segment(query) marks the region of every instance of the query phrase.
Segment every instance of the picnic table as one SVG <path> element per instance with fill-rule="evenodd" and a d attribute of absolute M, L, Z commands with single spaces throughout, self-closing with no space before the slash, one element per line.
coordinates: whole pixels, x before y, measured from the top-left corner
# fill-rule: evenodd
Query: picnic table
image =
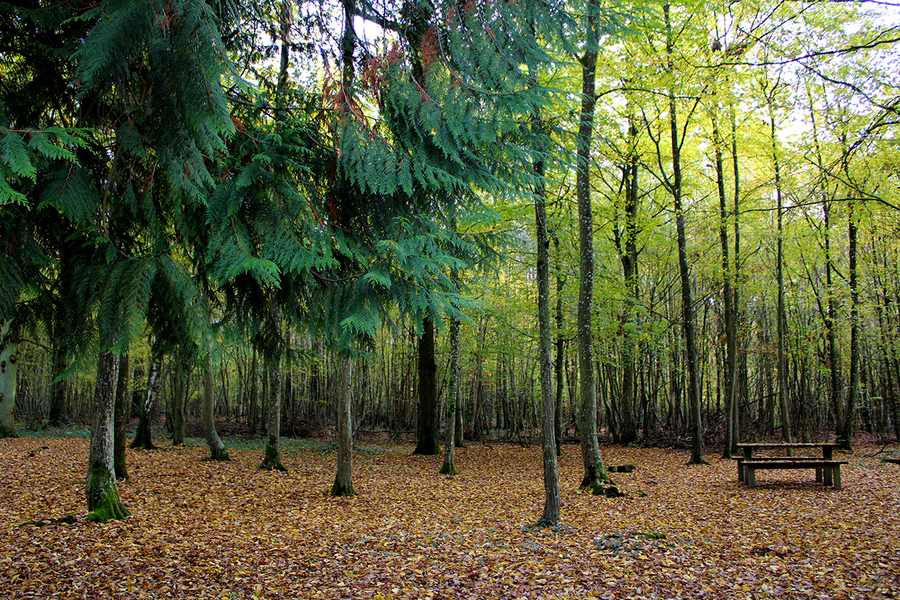
<path fill-rule="evenodd" d="M 742 457 L 738 459 L 738 480 L 746 483 L 748 488 L 755 487 L 755 471 L 762 469 L 816 469 L 816 481 L 832 487 L 836 490 L 841 490 L 840 465 L 847 464 L 847 461 L 834 460 L 833 453 L 838 444 L 831 442 L 795 443 L 773 442 L 763 442 L 761 443 L 741 443 L 736 446 L 742 450 Z M 754 457 L 754 451 L 764 449 L 790 451 L 796 449 L 821 449 L 821 457 L 765 456 Z"/>

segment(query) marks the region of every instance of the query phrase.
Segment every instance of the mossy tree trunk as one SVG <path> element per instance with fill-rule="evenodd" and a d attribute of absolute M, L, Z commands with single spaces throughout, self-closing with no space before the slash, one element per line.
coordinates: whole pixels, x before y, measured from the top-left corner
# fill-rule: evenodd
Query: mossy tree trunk
<path fill-rule="evenodd" d="M 114 425 L 115 401 L 119 362 L 118 358 L 110 352 L 104 352 L 98 361 L 97 378 L 93 401 L 93 419 L 86 487 L 86 497 L 89 513 L 86 519 L 90 521 L 101 522 L 116 519 L 123 519 L 130 514 L 119 498 L 114 462 Z"/>
<path fill-rule="evenodd" d="M 423 321 L 423 332 L 419 341 L 418 362 L 419 380 L 418 443 L 412 454 L 427 455 L 439 455 L 441 451 L 439 443 L 438 432 L 437 388 L 436 373 L 434 326 L 430 317 L 426 317 Z"/>
<path fill-rule="evenodd" d="M 215 398 L 213 382 L 212 366 L 211 357 L 207 357 L 203 377 L 203 392 L 202 417 L 204 436 L 211 453 L 209 460 L 220 461 L 228 461 L 230 458 L 223 442 L 217 432 L 215 422 Z"/>
<path fill-rule="evenodd" d="M 352 402 L 351 390 L 352 382 L 352 367 L 351 358 L 339 355 L 337 359 L 336 396 L 336 435 L 338 443 L 337 469 L 334 483 L 330 492 L 331 496 L 356 496 L 353 484 L 353 445 L 351 408 Z"/>
<path fill-rule="evenodd" d="M 152 441 L 152 425 L 155 414 L 158 394 L 162 379 L 162 357 L 155 353 L 150 363 L 145 395 L 141 404 L 140 416 L 134 439 L 130 447 L 134 449 L 156 449 Z"/>
<path fill-rule="evenodd" d="M 114 470 L 117 480 L 128 480 L 126 460 L 126 432 L 128 392 L 129 355 L 119 356 L 116 382 L 114 416 L 115 423 L 114 438 Z"/>
<path fill-rule="evenodd" d="M 11 321 L 3 321 L 0 327 L 0 438 L 17 437 L 15 426 L 15 403 L 17 391 L 18 351 L 18 344 Z"/>
<path fill-rule="evenodd" d="M 460 368 L 460 322 L 459 318 L 452 318 L 450 333 L 450 345 L 451 353 L 447 408 L 447 426 L 445 440 L 445 451 L 444 460 L 440 470 L 440 474 L 456 475 L 455 458 L 457 415 L 459 408 Z M 453 279 L 457 279 L 456 272 Z"/>

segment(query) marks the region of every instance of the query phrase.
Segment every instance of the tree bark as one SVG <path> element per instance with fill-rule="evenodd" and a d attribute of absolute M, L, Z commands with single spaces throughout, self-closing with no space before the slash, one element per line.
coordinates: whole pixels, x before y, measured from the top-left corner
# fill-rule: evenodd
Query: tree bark
<path fill-rule="evenodd" d="M 783 251 L 783 201 L 780 162 L 778 152 L 774 111 L 774 88 L 771 94 L 767 94 L 767 102 L 770 122 L 771 149 L 774 168 L 777 210 L 777 237 L 776 244 L 777 248 L 776 267 L 777 293 L 777 359 L 778 397 L 781 416 L 782 433 L 785 441 L 789 443 L 793 441 L 787 389 L 787 367 L 785 353 L 785 342 L 787 321 L 784 294 Z"/>
<path fill-rule="evenodd" d="M 730 218 L 727 208 L 723 155 L 723 142 L 719 127 L 718 116 L 719 105 L 717 97 L 712 110 L 713 140 L 717 189 L 719 201 L 719 234 L 721 254 L 721 267 L 723 286 L 723 313 L 725 340 L 725 357 L 723 368 L 724 390 L 725 440 L 722 458 L 731 459 L 735 442 L 734 413 L 734 376 L 736 361 L 736 335 L 732 288 L 733 272 L 730 257 L 730 250 L 728 230 Z"/>
<path fill-rule="evenodd" d="M 143 401 L 142 400 L 138 425 L 135 432 L 135 436 L 130 446 L 133 449 L 144 449 L 151 450 L 157 448 L 152 442 L 152 425 L 155 414 L 159 389 L 161 384 L 162 364 L 162 357 L 154 353 L 149 366 L 147 384 Z"/>
<path fill-rule="evenodd" d="M 17 392 L 18 350 L 17 336 L 14 334 L 11 320 L 0 322 L 0 439 L 18 437 L 15 428 L 15 404 Z"/>
<path fill-rule="evenodd" d="M 114 439 L 114 472 L 117 480 L 128 480 L 126 457 L 126 430 L 128 406 L 128 388 L 129 366 L 130 360 L 128 354 L 118 358 L 118 370 L 115 392 L 114 418 L 115 422 Z"/>
<path fill-rule="evenodd" d="M 622 336 L 622 384 L 620 396 L 621 422 L 619 441 L 625 446 L 638 440 L 638 432 L 635 418 L 637 336 L 634 329 L 639 298 L 637 232 L 638 228 L 639 192 L 638 186 L 639 160 L 636 151 L 638 131 L 629 99 L 629 152 L 623 175 L 625 182 L 625 198 L 623 210 L 625 220 L 624 229 L 621 233 L 616 229 L 615 234 L 617 247 L 627 290 L 624 303 L 621 328 Z"/>
<path fill-rule="evenodd" d="M 576 188 L 579 224 L 579 289 L 577 319 L 580 395 L 580 431 L 582 458 L 584 473 L 580 488 L 584 489 L 609 479 L 603 465 L 597 438 L 597 400 L 595 383 L 592 332 L 594 255 L 593 240 L 593 220 L 590 181 L 590 153 L 593 133 L 596 96 L 595 84 L 597 59 L 596 34 L 592 23 L 588 28 L 587 50 L 581 59 L 582 71 L 582 96 L 579 129 L 577 140 Z M 593 1 L 590 6 L 597 8 Z"/>
<path fill-rule="evenodd" d="M 187 357 L 183 354 L 179 352 L 175 359 L 175 365 L 173 381 L 174 385 L 173 418 L 173 446 L 180 446 L 184 444 L 185 430 L 185 408 L 187 396 L 191 365 Z"/>
<path fill-rule="evenodd" d="M 562 295 L 565 282 L 565 278 L 560 267 L 556 274 L 556 284 L 557 292 L 555 312 L 556 324 L 555 359 L 555 381 L 556 387 L 555 398 L 554 433 L 557 457 L 563 456 L 562 446 L 562 434 L 564 379 L 564 358 L 565 340 L 563 336 L 564 315 L 563 314 Z M 554 236 L 554 244 L 559 255 L 559 238 Z"/>
<path fill-rule="evenodd" d="M 118 377 L 118 358 L 110 352 L 104 352 L 98 361 L 97 378 L 93 400 L 93 410 L 91 439 L 88 470 L 85 490 L 89 513 L 86 517 L 88 521 L 101 522 L 124 519 L 130 514 L 119 498 L 114 463 L 114 420 L 116 388 Z"/>
<path fill-rule="evenodd" d="M 675 92 L 674 87 L 670 85 L 668 92 L 669 121 L 672 155 L 672 179 L 670 187 L 674 202 L 677 236 L 679 270 L 681 285 L 682 317 L 685 340 L 685 355 L 688 373 L 688 387 L 691 435 L 692 439 L 690 464 L 706 464 L 703 455 L 703 434 L 701 416 L 701 399 L 700 395 L 698 355 L 696 348 L 694 316 L 690 268 L 687 253 L 685 218 L 682 197 L 682 176 L 679 133 Z M 674 42 L 670 11 L 670 5 L 666 2 L 664 10 L 666 37 L 667 70 L 670 74 L 674 72 L 673 60 Z"/>
<path fill-rule="evenodd" d="M 352 384 L 352 366 L 350 357 L 338 355 L 336 360 L 337 364 L 336 391 L 336 433 L 338 444 L 337 468 L 335 480 L 330 492 L 331 496 L 356 496 L 353 484 L 353 451 L 352 418 L 351 412 L 352 402 L 351 390 Z"/>
<path fill-rule="evenodd" d="M 66 381 L 60 378 L 66 369 L 67 359 L 67 349 L 65 345 L 62 341 L 55 339 L 53 349 L 53 380 L 50 385 L 50 403 L 48 419 L 48 424 L 52 427 L 61 427 L 69 425 L 68 410 L 66 398 Z"/>
<path fill-rule="evenodd" d="M 455 462 L 457 415 L 459 410 L 460 368 L 460 332 L 461 324 L 459 318 L 452 318 L 450 333 L 450 349 L 451 353 L 447 407 L 447 428 L 445 438 L 445 453 L 443 463 L 440 469 L 440 474 L 456 475 Z M 455 272 L 453 279 L 457 279 Z"/>
<path fill-rule="evenodd" d="M 267 436 L 264 459 L 258 469 L 269 470 L 288 471 L 281 461 L 280 444 L 281 411 L 282 403 L 281 371 L 276 361 L 265 366 L 269 381 L 269 395 L 266 430 Z"/>
<path fill-rule="evenodd" d="M 540 384 L 543 409 L 542 429 L 543 471 L 545 498 L 543 513 L 537 525 L 543 527 L 558 525 L 560 519 L 561 499 L 557 458 L 557 447 L 555 431 L 555 404 L 553 395 L 552 332 L 550 288 L 550 261 L 549 250 L 550 242 L 547 226 L 546 203 L 546 190 L 544 180 L 544 160 L 536 160 L 533 167 L 538 181 L 534 194 L 537 248 L 538 321 L 539 325 L 540 371 Z M 542 138 L 545 134 L 540 116 L 538 112 L 532 116 L 532 130 Z"/>
<path fill-rule="evenodd" d="M 215 421 L 215 399 L 211 357 L 207 355 L 203 376 L 203 393 L 202 416 L 204 436 L 211 453 L 207 460 L 222 461 L 228 461 L 230 458 L 223 442 L 217 432 Z"/>
<path fill-rule="evenodd" d="M 857 401 L 860 388 L 859 307 L 857 254 L 858 250 L 858 224 L 856 220 L 854 203 L 850 202 L 848 216 L 848 253 L 850 297 L 850 349 L 849 382 L 845 409 L 842 421 L 842 428 L 837 431 L 837 441 L 844 450 L 852 450 L 852 439 Z"/>
<path fill-rule="evenodd" d="M 419 389 L 418 436 L 418 443 L 412 454 L 427 455 L 439 455 L 441 452 L 438 435 L 439 426 L 438 421 L 436 373 L 434 326 L 430 317 L 426 317 L 423 321 L 423 332 L 419 341 L 418 360 Z"/>

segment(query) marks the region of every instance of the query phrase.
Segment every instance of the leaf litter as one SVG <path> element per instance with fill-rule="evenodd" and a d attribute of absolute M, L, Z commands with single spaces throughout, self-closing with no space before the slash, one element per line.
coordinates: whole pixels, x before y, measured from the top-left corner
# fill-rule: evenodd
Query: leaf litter
<path fill-rule="evenodd" d="M 120 493 L 133 517 L 101 525 L 83 522 L 87 440 L 66 438 L 0 440 L 0 595 L 11 598 L 194 598 L 213 599 L 312 598 L 552 599 L 557 598 L 894 598 L 900 595 L 900 467 L 871 458 L 872 448 L 859 447 L 843 471 L 843 491 L 834 491 L 815 483 L 811 471 L 766 471 L 759 474 L 758 488 L 748 489 L 737 482 L 735 462 L 707 456 L 711 466 L 687 466 L 688 454 L 667 449 L 606 448 L 603 459 L 609 464 L 634 463 L 636 470 L 612 475 L 626 496 L 609 499 L 576 490 L 582 476 L 579 448 L 569 445 L 559 463 L 563 502 L 561 527 L 550 529 L 533 528 L 544 507 L 540 448 L 470 446 L 456 451 L 458 476 L 438 475 L 442 457 L 411 456 L 411 445 L 390 445 L 357 454 L 354 484 L 360 496 L 346 499 L 328 497 L 336 461 L 334 454 L 301 448 L 285 453 L 286 473 L 257 471 L 261 453 L 257 448 L 231 448 L 232 463 L 200 462 L 208 451 L 199 446 L 128 452 L 129 482 L 120 482 Z"/>

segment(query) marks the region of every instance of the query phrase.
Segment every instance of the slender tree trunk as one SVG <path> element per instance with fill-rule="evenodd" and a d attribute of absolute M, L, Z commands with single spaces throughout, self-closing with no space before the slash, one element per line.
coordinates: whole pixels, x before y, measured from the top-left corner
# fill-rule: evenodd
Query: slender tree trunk
<path fill-rule="evenodd" d="M 439 429 L 437 403 L 437 392 L 434 327 L 431 317 L 426 317 L 423 322 L 423 332 L 419 341 L 418 360 L 419 390 L 418 442 L 413 454 L 426 455 L 437 455 L 441 453 L 439 442 Z"/>
<path fill-rule="evenodd" d="M 175 360 L 175 365 L 173 381 L 174 385 L 173 418 L 173 446 L 180 446 L 184 444 L 185 432 L 185 409 L 191 365 L 185 354 L 179 353 Z"/>
<path fill-rule="evenodd" d="M 457 317 L 451 321 L 450 336 L 450 349 L 451 353 L 447 407 L 447 429 L 445 439 L 445 451 L 444 460 L 439 472 L 448 475 L 456 475 L 455 462 L 455 450 L 457 418 L 457 414 L 459 410 L 460 368 L 460 321 Z"/>
<path fill-rule="evenodd" d="M 774 112 L 774 88 L 771 95 L 766 94 L 770 121 L 770 138 L 775 177 L 777 212 L 777 255 L 776 259 L 777 305 L 776 313 L 777 321 L 777 354 L 778 400 L 782 418 L 781 422 L 784 441 L 792 443 L 792 432 L 788 402 L 785 348 L 786 327 L 787 323 L 784 294 L 783 253 L 783 201 L 782 188 Z"/>
<path fill-rule="evenodd" d="M 637 234 L 637 221 L 639 205 L 637 140 L 638 131 L 629 100 L 629 154 L 623 173 L 625 184 L 625 200 L 623 209 L 625 218 L 624 231 L 620 234 L 617 228 L 616 237 L 620 260 L 627 289 L 627 295 L 623 306 L 622 331 L 622 369 L 621 410 L 620 443 L 626 445 L 637 441 L 638 437 L 637 425 L 635 419 L 637 337 L 634 327 L 639 297 Z"/>
<path fill-rule="evenodd" d="M 126 430 L 128 406 L 128 389 L 129 367 L 130 360 L 128 354 L 118 358 L 118 370 L 115 397 L 114 418 L 115 422 L 114 439 L 114 469 L 117 480 L 128 480 L 126 457 Z"/>
<path fill-rule="evenodd" d="M 734 379 L 736 359 L 736 332 L 732 288 L 732 276 L 733 272 L 730 259 L 730 249 L 728 232 L 729 220 L 727 205 L 722 147 L 723 143 L 718 124 L 718 100 L 716 99 L 713 109 L 712 117 L 716 175 L 720 214 L 719 233 L 721 253 L 721 266 L 723 285 L 723 313 L 725 340 L 725 359 L 723 364 L 725 409 L 725 438 L 723 458 L 731 459 L 735 442 L 734 411 L 733 405 L 735 401 L 734 388 Z"/>
<path fill-rule="evenodd" d="M 696 348 L 694 315 L 690 268 L 687 253 L 685 217 L 682 199 L 682 176 L 678 119 L 675 92 L 674 87 L 669 87 L 668 94 L 669 120 L 672 155 L 672 174 L 671 191 L 674 202 L 677 236 L 679 270 L 681 283 L 682 318 L 685 341 L 685 355 L 688 373 L 688 407 L 690 411 L 690 427 L 692 442 L 690 464 L 706 464 L 703 455 L 703 432 L 701 416 L 701 400 L 699 378 L 699 360 Z M 664 8 L 666 35 L 667 72 L 674 73 L 673 57 L 674 53 L 674 44 L 669 3 Z"/>
<path fill-rule="evenodd" d="M 142 403 L 139 420 L 135 435 L 130 447 L 134 449 L 155 449 L 156 447 L 152 442 L 152 425 L 156 410 L 157 398 L 162 379 L 162 357 L 154 353 L 149 366 L 148 376 L 144 399 Z"/>
<path fill-rule="evenodd" d="M 223 442 L 217 432 L 215 421 L 215 397 L 213 381 L 212 364 L 211 357 L 207 355 L 203 376 L 203 393 L 202 416 L 204 436 L 211 453 L 208 460 L 223 461 L 228 461 L 230 458 Z"/>
<path fill-rule="evenodd" d="M 269 383 L 268 388 L 269 393 L 267 407 L 266 433 L 267 437 L 264 459 L 258 469 L 269 470 L 288 471 L 281 461 L 280 444 L 281 414 L 282 408 L 282 396 L 281 373 L 277 360 L 265 364 L 264 368 L 267 374 Z"/>
<path fill-rule="evenodd" d="M 849 383 L 846 402 L 846 408 L 843 415 L 842 427 L 837 433 L 837 441 L 843 449 L 851 450 L 857 399 L 860 389 L 860 372 L 859 363 L 860 359 L 859 324 L 858 268 L 857 264 L 858 226 L 855 214 L 855 206 L 851 202 L 848 213 L 848 252 L 850 296 L 850 364 Z"/>
<path fill-rule="evenodd" d="M 564 379 L 564 358 L 565 341 L 563 334 L 564 317 L 563 313 L 562 296 L 565 280 L 560 266 L 556 274 L 556 284 L 557 292 L 555 312 L 556 324 L 556 350 L 554 367 L 556 388 L 555 397 L 554 432 L 556 446 L 557 457 L 563 456 L 562 445 L 562 434 Z M 559 238 L 554 236 L 554 244 L 559 255 Z"/>
<path fill-rule="evenodd" d="M 13 332 L 12 321 L 3 321 L 0 325 L 0 439 L 18 437 L 15 428 L 15 404 L 17 392 L 18 352 L 18 341 Z"/>
<path fill-rule="evenodd" d="M 577 328 L 580 393 L 580 431 L 582 458 L 584 473 L 580 488 L 584 489 L 609 479 L 602 461 L 598 440 L 596 383 L 594 373 L 593 341 L 592 332 L 594 259 L 593 236 L 593 219 L 590 182 L 591 148 L 593 135 L 596 92 L 597 35 L 595 29 L 595 20 L 592 16 L 588 25 L 586 51 L 580 62 L 582 66 L 582 96 L 579 127 L 577 139 L 576 189 L 579 225 L 579 290 L 577 316 Z M 591 2 L 588 9 L 595 12 L 599 8 L 595 2 Z"/>
<path fill-rule="evenodd" d="M 351 414 L 352 400 L 351 390 L 352 386 L 352 366 L 350 358 L 338 355 L 337 359 L 336 396 L 336 433 L 338 444 L 337 470 L 334 484 L 330 492 L 331 496 L 356 496 L 352 481 L 353 471 L 353 451 L 352 418 Z"/>
<path fill-rule="evenodd" d="M 67 361 L 67 349 L 65 345 L 61 340 L 55 339 L 53 349 L 53 380 L 50 385 L 50 403 L 48 419 L 48 424 L 52 427 L 61 427 L 69 425 L 68 411 L 66 397 L 66 381 L 60 378 L 66 369 Z"/>
<path fill-rule="evenodd" d="M 737 148 L 737 123 L 735 107 L 733 103 L 730 109 L 731 131 L 731 145 L 734 194 L 732 215 L 734 223 L 734 246 L 732 304 L 732 324 L 734 332 L 734 350 L 732 354 L 735 360 L 731 363 L 730 416 L 730 424 L 732 431 L 732 442 L 731 455 L 738 451 L 737 444 L 740 438 L 740 427 L 738 406 L 739 402 L 738 367 L 737 352 L 740 317 L 739 291 L 741 258 L 740 235 L 740 179 L 739 162 Z"/>
<path fill-rule="evenodd" d="M 119 498 L 114 465 L 114 422 L 116 387 L 118 376 L 118 358 L 110 352 L 106 352 L 101 355 L 98 363 L 97 378 L 93 400 L 93 419 L 89 459 L 85 491 L 89 513 L 86 518 L 90 521 L 100 522 L 123 519 L 130 514 Z"/>
<path fill-rule="evenodd" d="M 558 525 L 560 517 L 561 499 L 557 458 L 557 447 L 555 429 L 555 404 L 552 385 L 553 370 L 552 357 L 552 324 L 551 320 L 549 234 L 547 228 L 546 201 L 546 190 L 544 180 L 544 163 L 542 159 L 534 162 L 534 170 L 538 180 L 538 184 L 534 194 L 536 222 L 537 252 L 538 313 L 540 358 L 540 383 L 543 412 L 542 426 L 543 470 L 545 497 L 544 509 L 537 526 L 545 527 Z M 538 112 L 532 116 L 532 127 L 534 132 L 541 136 L 545 135 L 542 121 Z"/>
<path fill-rule="evenodd" d="M 463 414 L 464 410 L 464 406 L 462 400 L 461 388 L 457 393 L 457 404 L 455 412 L 455 425 L 454 444 L 456 448 L 465 448 L 465 438 Z M 460 378 L 458 385 L 462 386 L 462 381 Z"/>

